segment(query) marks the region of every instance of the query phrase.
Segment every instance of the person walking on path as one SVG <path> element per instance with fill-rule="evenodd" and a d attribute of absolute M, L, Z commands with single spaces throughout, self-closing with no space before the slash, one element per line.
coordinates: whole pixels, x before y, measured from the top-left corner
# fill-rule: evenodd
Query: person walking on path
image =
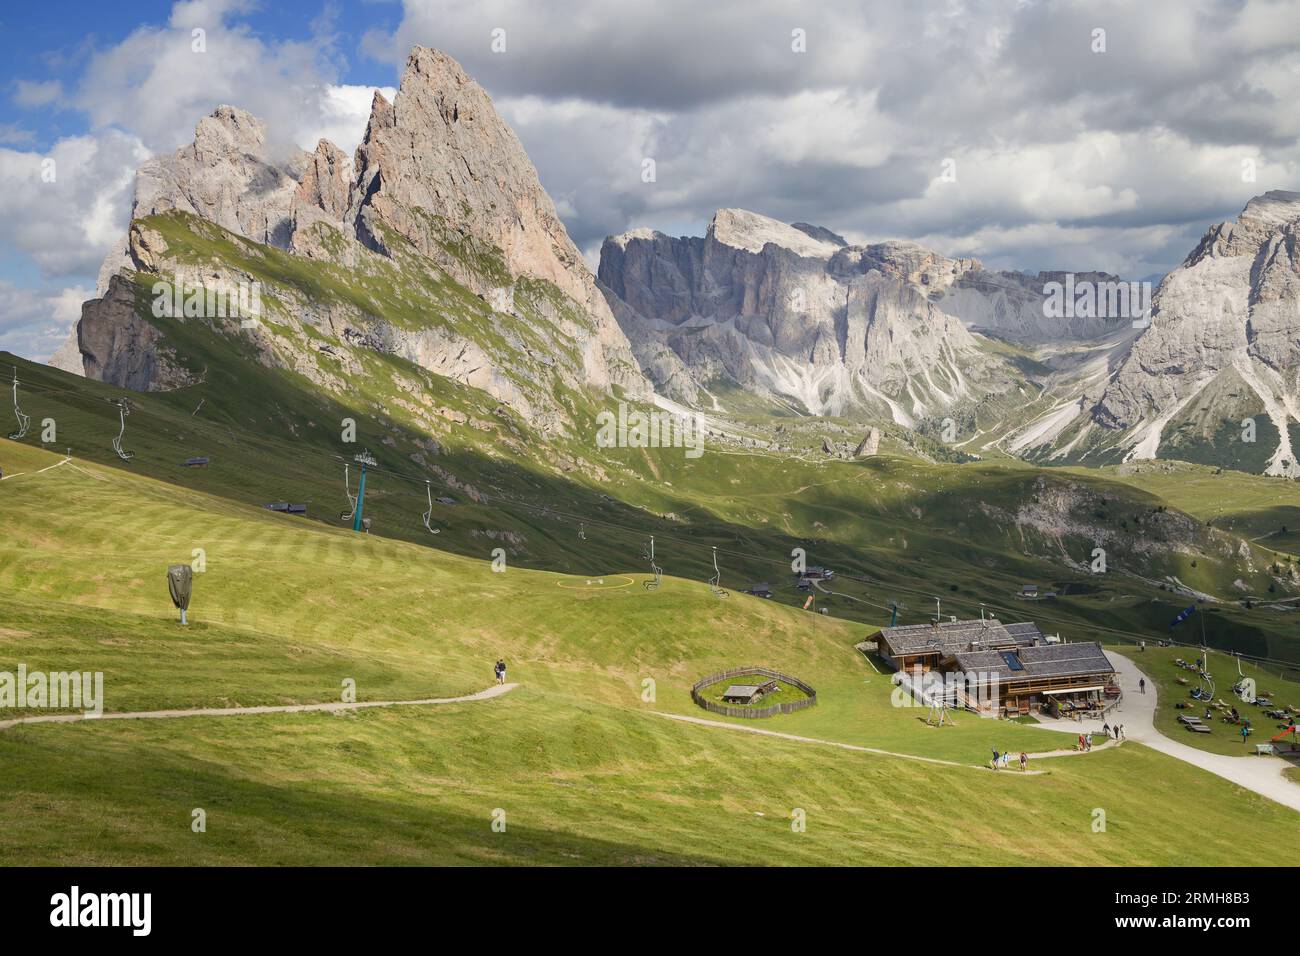
<path fill-rule="evenodd" d="M 506 665 L 503 659 L 499 659 L 494 666 L 494 672 L 496 679 L 496 683 L 504 686 L 506 674 Z"/>
<path fill-rule="evenodd" d="M 1145 695 L 1145 678 L 1140 678 L 1139 683 L 1140 692 Z"/>
<path fill-rule="evenodd" d="M 1111 735 L 1111 729 L 1108 722 L 1103 722 L 1103 732 L 1105 736 L 1109 739 Z"/>
<path fill-rule="evenodd" d="M 1027 771 L 1028 757 L 1027 753 L 1022 751 L 1019 756 L 1020 768 L 1022 772 Z"/>
<path fill-rule="evenodd" d="M 999 753 L 996 748 L 992 748 L 992 769 L 997 770 L 999 765 Z"/>

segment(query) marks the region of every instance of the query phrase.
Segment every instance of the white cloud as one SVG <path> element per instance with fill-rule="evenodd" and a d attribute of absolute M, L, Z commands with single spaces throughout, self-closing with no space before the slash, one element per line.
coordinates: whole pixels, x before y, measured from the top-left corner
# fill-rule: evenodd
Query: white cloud
<path fill-rule="evenodd" d="M 63 91 L 62 84 L 57 80 L 38 82 L 19 80 L 16 84 L 14 93 L 12 97 L 14 103 L 20 106 L 29 108 L 45 106 L 54 102 L 62 96 Z"/>
<path fill-rule="evenodd" d="M 351 156 L 363 137 L 375 91 L 379 91 L 391 103 L 396 94 L 395 87 L 375 87 L 359 85 L 331 85 L 325 87 L 318 100 L 318 117 L 315 125 L 305 125 L 297 141 L 299 146 L 310 151 L 320 139 L 325 137 Z"/>
<path fill-rule="evenodd" d="M 266 122 L 272 147 L 288 152 L 294 146 L 312 147 L 324 131 L 347 141 L 356 140 L 364 129 L 365 117 L 355 106 L 367 88 L 337 86 L 337 56 L 332 35 L 322 32 L 305 41 L 264 39 L 235 18 L 251 5 L 240 0 L 193 0 L 175 5 L 168 25 L 139 27 L 118 45 L 96 51 L 89 60 L 72 101 L 87 114 L 94 128 L 117 127 L 135 132 L 153 151 L 169 151 L 192 141 L 195 124 L 222 103 L 242 107 Z"/>
<path fill-rule="evenodd" d="M 952 253 L 991 255 L 1004 267 L 1084 268 L 1128 262 L 1125 273 L 1173 266 L 1212 220 L 1234 215 L 1251 196 L 1271 188 L 1300 189 L 1300 15 L 1294 0 L 1154 0 L 1138 5 L 1112 0 L 1062 0 L 1049 4 L 1001 0 L 953 0 L 940 4 L 866 3 L 812 6 L 770 0 L 702 5 L 693 0 L 647 5 L 635 0 L 550 0 L 521 5 L 502 0 L 404 0 L 404 18 L 391 34 L 368 35 L 366 48 L 399 64 L 413 42 L 436 46 L 456 57 L 496 98 L 535 162 L 580 248 L 589 254 L 606 232 L 706 221 L 719 206 L 744 206 L 780 218 L 816 222 L 853 237 L 934 239 Z M 787 38 L 794 25 L 807 30 L 808 53 L 792 55 Z M 947 156 L 958 162 L 957 184 L 933 183 Z M 658 183 L 640 183 L 640 160 L 656 159 Z M 490 52 L 490 29 L 507 30 L 507 52 Z M 1092 52 L 1092 29 L 1107 29 L 1107 52 Z M 1242 181 L 1242 159 L 1256 162 L 1256 181 Z"/>
<path fill-rule="evenodd" d="M 0 145 L 16 146 L 29 144 L 35 140 L 34 133 L 14 123 L 2 123 L 0 127 Z"/>
<path fill-rule="evenodd" d="M 59 140 L 47 154 L 0 148 L 0 220 L 22 225 L 4 235 L 4 242 L 15 250 L 28 256 L 47 277 L 83 277 L 95 274 L 108 246 L 123 234 L 129 214 L 135 168 L 150 155 L 139 138 L 113 130 Z"/>
<path fill-rule="evenodd" d="M 35 360 L 45 360 L 60 346 L 79 317 L 82 303 L 94 294 L 93 287 L 71 286 L 51 291 L 19 287 L 0 280 L 0 349 Z"/>

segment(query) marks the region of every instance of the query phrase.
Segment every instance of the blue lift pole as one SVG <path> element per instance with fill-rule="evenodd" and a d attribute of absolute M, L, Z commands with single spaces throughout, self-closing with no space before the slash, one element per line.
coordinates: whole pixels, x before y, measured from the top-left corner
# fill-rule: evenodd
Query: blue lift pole
<path fill-rule="evenodd" d="M 375 460 L 366 451 L 359 455 L 355 456 L 355 460 L 361 464 L 361 475 L 359 481 L 358 494 L 353 523 L 353 531 L 362 531 L 362 522 L 367 466 L 376 464 Z"/>

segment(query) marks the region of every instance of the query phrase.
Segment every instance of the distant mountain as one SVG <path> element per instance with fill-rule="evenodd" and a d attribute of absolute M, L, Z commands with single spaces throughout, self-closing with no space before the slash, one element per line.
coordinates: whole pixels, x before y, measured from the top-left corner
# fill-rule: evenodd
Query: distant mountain
<path fill-rule="evenodd" d="M 855 247 L 827 229 L 806 224 L 788 225 L 743 209 L 718 210 L 705 236 L 677 238 L 642 229 L 605 240 L 597 275 L 648 376 L 671 397 L 693 404 L 701 402 L 701 393 L 729 382 L 773 399 L 791 402 L 811 414 L 872 413 L 905 425 L 980 405 L 988 397 L 1019 395 L 1026 376 L 988 341 L 993 337 L 1028 343 L 1103 336 L 1117 323 L 1096 317 L 1048 318 L 1044 286 L 1056 275 L 990 272 L 975 259 L 950 259 L 910 242 L 889 242 Z M 1088 273 L 1078 278 L 1115 278 Z"/>
<path fill-rule="evenodd" d="M 211 334 L 244 359 L 291 372 L 334 394 L 364 388 L 433 415 L 418 378 L 433 375 L 479 391 L 538 435 L 587 430 L 597 405 L 613 397 L 704 411 L 716 436 L 734 436 L 739 418 L 757 428 L 745 439 L 783 448 L 763 418 L 845 417 L 845 435 L 800 436 L 848 454 L 874 426 L 886 444 L 953 460 L 996 451 L 1043 462 L 1099 464 L 1156 457 L 1179 458 L 1277 475 L 1300 476 L 1300 193 L 1271 192 L 1250 201 L 1236 221 L 1214 226 L 1181 266 L 1162 279 L 1142 318 L 1074 298 L 1075 291 L 1130 285 L 1105 273 L 987 271 L 977 259 L 950 258 L 908 241 L 855 245 L 821 225 L 782 222 L 742 209 L 719 209 L 704 236 L 675 238 L 641 229 L 606 239 L 594 277 L 566 232 L 523 147 L 479 86 L 445 54 L 418 46 L 411 52 L 394 103 L 376 92 L 365 137 L 352 158 L 324 139 L 313 152 L 275 153 L 263 123 L 240 108 L 224 105 L 198 123 L 192 144 L 140 167 L 129 233 L 104 261 L 97 292 L 53 363 L 130 390 L 171 390 L 201 381 L 215 355 Z M 231 315 L 158 289 L 256 289 L 256 316 Z"/>
<path fill-rule="evenodd" d="M 1122 352 L 1112 357 L 1103 380 L 1073 394 L 1062 394 L 1061 404 L 1027 426 L 1009 447 L 1030 458 L 1089 463 L 1171 458 L 1282 476 L 1300 477 L 1295 457 L 1300 451 L 1300 257 L 1297 253 L 1297 231 L 1300 227 L 1300 193 L 1275 191 L 1250 200 L 1237 220 L 1212 226 L 1181 265 L 1162 279 L 1152 299 L 1151 322 Z"/>
<path fill-rule="evenodd" d="M 1163 280 L 1153 303 L 1152 324 L 1135 343 L 1098 403 L 1094 421 L 1103 428 L 1123 430 L 1134 437 L 1133 458 L 1157 456 L 1211 458 L 1238 450 L 1249 455 L 1253 443 L 1266 473 L 1300 476 L 1295 457 L 1300 450 L 1300 250 L 1300 193 L 1273 191 L 1251 200 L 1236 220 L 1212 226 L 1181 266 Z M 1242 441 L 1244 419 L 1255 417 L 1255 442 Z"/>

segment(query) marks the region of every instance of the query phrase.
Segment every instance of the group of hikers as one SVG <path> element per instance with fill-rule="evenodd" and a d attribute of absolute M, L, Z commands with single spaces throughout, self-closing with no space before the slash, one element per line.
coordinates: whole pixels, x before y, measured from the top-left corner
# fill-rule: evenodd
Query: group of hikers
<path fill-rule="evenodd" d="M 1011 755 L 1007 752 L 993 748 L 991 767 L 995 770 L 1008 768 Z M 1104 722 L 1102 732 L 1108 739 L 1121 740 L 1125 739 L 1123 725 L 1118 724 L 1113 727 Z M 1092 749 L 1092 732 L 1079 733 L 1077 744 L 1077 750 L 1086 752 Z M 1021 771 L 1026 770 L 1029 758 L 1027 753 L 1021 752 L 1019 756 L 1019 764 Z"/>
<path fill-rule="evenodd" d="M 995 748 L 992 751 L 992 761 L 991 765 L 993 770 L 1004 769 L 1008 769 L 1011 756 L 1009 752 L 1001 751 Z M 1019 764 L 1021 772 L 1026 770 L 1029 758 L 1027 753 L 1021 752 L 1019 755 Z"/>
<path fill-rule="evenodd" d="M 1123 725 L 1117 724 L 1112 727 L 1108 722 L 1103 722 L 1102 733 L 1108 739 L 1121 740 L 1126 739 Z M 1079 734 L 1078 738 L 1077 749 L 1084 752 L 1092 750 L 1093 735 L 1091 731 Z"/>

